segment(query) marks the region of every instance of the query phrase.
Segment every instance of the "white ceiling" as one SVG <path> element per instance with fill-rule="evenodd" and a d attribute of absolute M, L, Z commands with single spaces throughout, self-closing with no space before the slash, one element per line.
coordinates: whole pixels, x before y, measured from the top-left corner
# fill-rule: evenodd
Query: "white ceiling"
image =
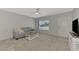
<path fill-rule="evenodd" d="M 72 8 L 40 8 L 40 14 L 35 14 L 36 8 L 4 8 L 0 9 L 3 10 L 7 11 L 12 12 L 23 15 L 36 18 L 45 16 L 54 15 L 66 12 L 72 11 L 74 9 Z"/>

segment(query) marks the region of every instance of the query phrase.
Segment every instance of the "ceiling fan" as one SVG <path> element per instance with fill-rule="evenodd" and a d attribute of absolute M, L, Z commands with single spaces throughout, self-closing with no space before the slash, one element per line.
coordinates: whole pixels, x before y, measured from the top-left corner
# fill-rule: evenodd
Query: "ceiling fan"
<path fill-rule="evenodd" d="M 36 8 L 35 14 L 40 14 L 40 8 Z"/>

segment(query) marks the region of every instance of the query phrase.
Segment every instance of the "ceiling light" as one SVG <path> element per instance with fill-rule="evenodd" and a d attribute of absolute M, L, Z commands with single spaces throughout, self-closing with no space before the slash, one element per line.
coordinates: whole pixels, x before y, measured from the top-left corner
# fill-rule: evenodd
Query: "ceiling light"
<path fill-rule="evenodd" d="M 40 9 L 41 8 L 37 8 L 35 14 L 40 14 L 40 11 L 39 13 Z"/>
<path fill-rule="evenodd" d="M 34 13 L 37 14 L 41 14 L 38 12 Z"/>

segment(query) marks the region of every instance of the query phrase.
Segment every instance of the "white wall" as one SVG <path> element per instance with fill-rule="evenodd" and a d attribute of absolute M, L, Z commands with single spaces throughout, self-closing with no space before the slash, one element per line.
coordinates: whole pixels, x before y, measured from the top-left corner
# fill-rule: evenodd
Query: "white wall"
<path fill-rule="evenodd" d="M 59 36 L 68 37 L 68 33 L 72 31 L 72 12 L 68 12 L 66 13 L 55 15 L 44 17 L 36 19 L 39 20 L 49 20 L 49 31 L 46 33 Z M 38 22 L 38 21 L 37 20 L 37 22 Z"/>
<path fill-rule="evenodd" d="M 74 8 L 73 13 L 73 20 L 79 18 L 79 8 Z"/>
<path fill-rule="evenodd" d="M 11 37 L 12 36 L 12 32 L 13 28 L 18 27 L 24 27 L 25 26 L 26 27 L 31 26 L 29 27 L 34 27 L 35 25 L 34 20 L 31 18 L 26 16 L 20 15 L 13 13 L 8 12 L 0 10 L 0 40 L 6 39 Z"/>
<path fill-rule="evenodd" d="M 58 15 L 56 15 L 55 18 L 57 21 L 56 25 L 57 23 L 57 27 L 54 29 L 57 29 L 57 35 L 60 36 L 68 37 L 69 32 L 72 32 L 72 12 L 67 12 L 69 13 L 65 13 Z"/>

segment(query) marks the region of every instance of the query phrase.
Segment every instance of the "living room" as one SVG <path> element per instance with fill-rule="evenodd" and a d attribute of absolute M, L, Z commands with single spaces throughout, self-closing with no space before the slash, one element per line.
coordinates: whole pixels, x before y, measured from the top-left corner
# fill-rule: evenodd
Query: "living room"
<path fill-rule="evenodd" d="M 78 14 L 79 9 L 77 8 L 1 8 L 0 11 L 0 25 L 1 23 L 0 28 L 1 26 L 0 31 L 0 43 L 1 41 L 0 46 L 1 44 L 0 50 L 3 51 L 3 50 L 6 51 L 8 50 L 11 51 L 9 50 L 14 51 L 18 50 L 25 51 L 42 51 L 40 50 L 45 51 L 70 51 L 71 49 L 69 45 L 69 35 L 71 31 L 72 33 L 72 21 L 78 18 L 79 16 L 79 12 Z"/>
<path fill-rule="evenodd" d="M 79 59 L 79 27 L 79 1 L 77 0 L 0 0 L 0 58 L 3 59 Z"/>

